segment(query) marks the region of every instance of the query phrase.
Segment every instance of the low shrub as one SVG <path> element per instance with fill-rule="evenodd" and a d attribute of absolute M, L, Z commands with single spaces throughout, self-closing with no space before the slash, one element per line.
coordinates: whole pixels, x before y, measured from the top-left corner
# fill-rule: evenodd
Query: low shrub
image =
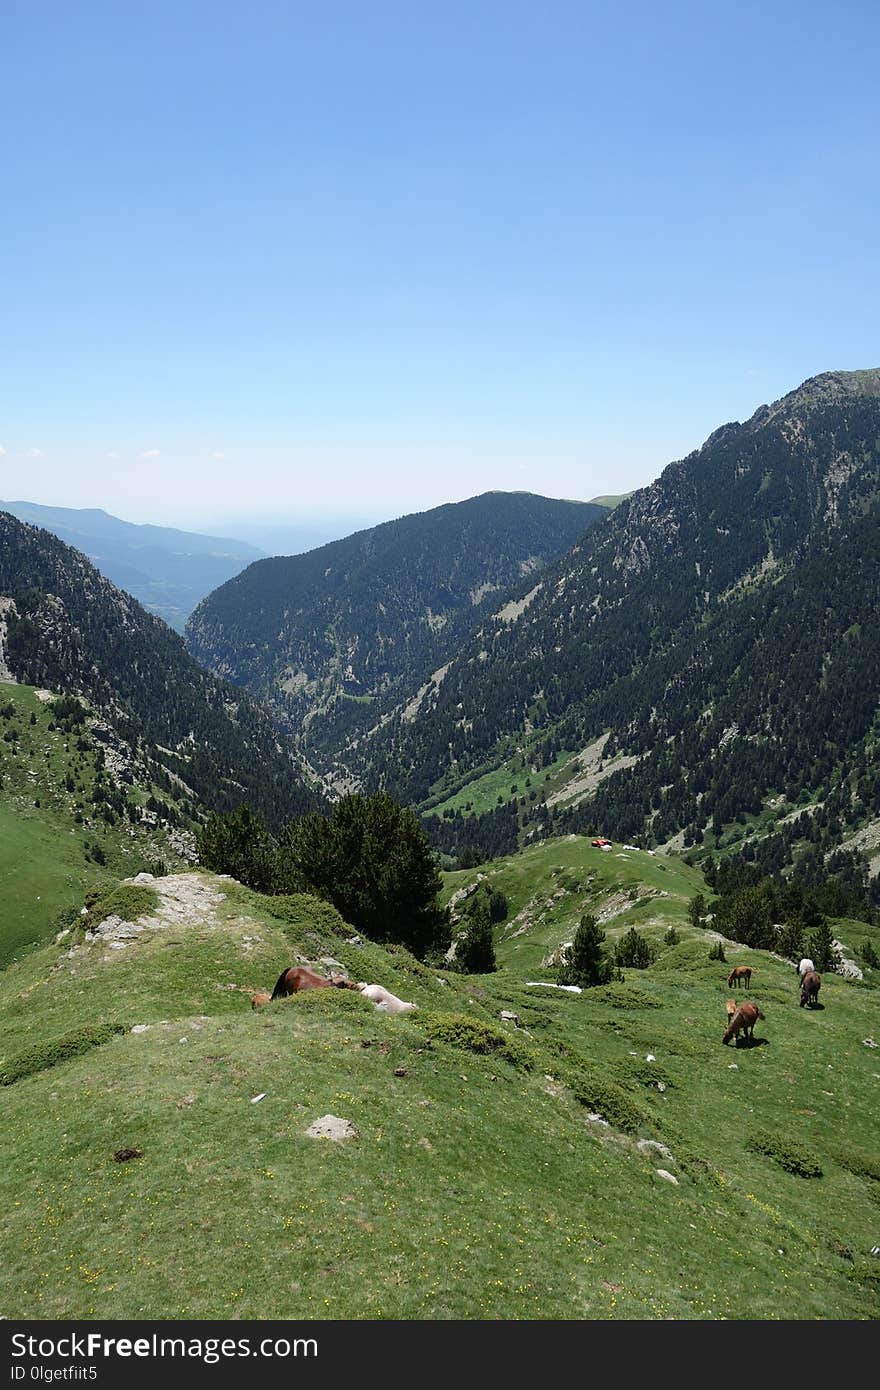
<path fill-rule="evenodd" d="M 853 1267 L 847 1274 L 848 1278 L 872 1291 L 875 1295 L 880 1295 L 880 1264 L 876 1260 L 870 1261 L 864 1259 L 855 1262 Z"/>
<path fill-rule="evenodd" d="M 829 1154 L 837 1163 L 855 1176 L 865 1177 L 880 1183 L 880 1158 L 874 1155 L 842 1146 L 828 1148 Z"/>
<path fill-rule="evenodd" d="M 498 1056 L 521 1070 L 531 1070 L 534 1060 L 531 1052 L 518 1040 L 493 1025 L 462 1015 L 438 1012 L 412 1016 L 433 1043 L 445 1043 L 456 1048 L 480 1055 Z"/>
<path fill-rule="evenodd" d="M 579 1072 L 565 1077 L 569 1087 L 579 1103 L 602 1116 L 613 1127 L 627 1133 L 637 1133 L 641 1130 L 651 1128 L 651 1122 L 648 1116 L 623 1087 L 585 1072 Z"/>
<path fill-rule="evenodd" d="M 626 1009 L 649 1009 L 662 1007 L 661 1001 L 654 996 L 640 989 L 620 983 L 612 983 L 607 985 L 597 987 L 591 991 L 591 1001 L 606 1003 L 615 1008 Z"/>
<path fill-rule="evenodd" d="M 100 1024 L 86 1026 L 34 1045 L 13 1055 L 0 1064 L 0 1085 L 10 1085 L 24 1078 L 52 1067 L 61 1062 L 84 1053 L 111 1040 L 114 1036 L 125 1033 L 125 1028 L 119 1025 Z"/>
<path fill-rule="evenodd" d="M 354 929 L 330 903 L 306 892 L 274 896 L 261 894 L 261 905 L 276 919 L 295 928 L 302 928 L 312 931 L 325 931 L 331 934 L 348 938 L 356 934 Z"/>
<path fill-rule="evenodd" d="M 808 1149 L 786 1135 L 776 1132 L 763 1132 L 751 1136 L 747 1142 L 747 1147 L 752 1151 L 770 1158 L 786 1171 L 794 1175 L 806 1178 L 817 1178 L 822 1176 L 822 1168 L 816 1156 Z"/>
<path fill-rule="evenodd" d="M 624 1081 L 633 1082 L 639 1085 L 659 1089 L 658 1082 L 662 1085 L 664 1089 L 671 1089 L 675 1084 L 669 1074 L 663 1066 L 656 1062 L 652 1063 L 636 1059 L 627 1058 L 621 1065 L 621 1076 Z"/>
<path fill-rule="evenodd" d="M 155 890 L 146 885 L 121 883 L 117 887 L 95 894 L 93 889 L 86 897 L 87 915 L 80 919 L 85 929 L 95 926 L 111 916 L 117 916 L 127 922 L 133 922 L 152 913 L 158 908 L 160 900 Z"/>

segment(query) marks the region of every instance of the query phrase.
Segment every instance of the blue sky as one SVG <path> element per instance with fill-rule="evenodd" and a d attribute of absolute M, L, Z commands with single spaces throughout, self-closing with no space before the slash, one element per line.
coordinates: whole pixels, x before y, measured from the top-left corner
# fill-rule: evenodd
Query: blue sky
<path fill-rule="evenodd" d="M 321 3 L 5 0 L 0 5 L 0 479 L 0 495 L 71 506 L 102 506 L 130 519 L 208 524 L 235 515 L 276 519 L 345 512 L 381 519 L 502 487 L 580 498 L 642 486 L 727 419 L 743 418 L 819 371 L 880 366 L 879 7 L 874 0 L 605 3 L 542 0 Z"/>

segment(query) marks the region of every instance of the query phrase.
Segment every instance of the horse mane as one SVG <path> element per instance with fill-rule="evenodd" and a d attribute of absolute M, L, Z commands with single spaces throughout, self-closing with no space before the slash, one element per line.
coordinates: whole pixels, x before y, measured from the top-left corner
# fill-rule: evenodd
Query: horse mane
<path fill-rule="evenodd" d="M 292 967 L 287 967 L 281 973 L 277 981 L 271 996 L 273 1000 L 279 997 L 286 997 L 288 991 L 286 990 L 285 985 L 286 976 Z"/>

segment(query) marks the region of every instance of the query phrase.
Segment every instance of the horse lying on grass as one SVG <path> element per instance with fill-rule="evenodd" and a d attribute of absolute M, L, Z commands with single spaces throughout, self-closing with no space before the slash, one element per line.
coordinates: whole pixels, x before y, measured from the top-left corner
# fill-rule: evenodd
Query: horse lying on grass
<path fill-rule="evenodd" d="M 308 989 L 330 987 L 358 990 L 380 1010 L 394 1014 L 406 1013 L 416 1010 L 417 1005 L 399 998 L 379 984 L 351 981 L 346 976 L 333 972 L 327 977 L 305 966 L 295 966 L 282 971 L 270 999 L 282 998 Z M 270 996 L 261 994 L 252 997 L 252 1004 L 255 1009 L 269 1000 Z"/>
<path fill-rule="evenodd" d="M 765 1019 L 765 1016 L 758 1006 L 750 1002 L 746 1002 L 738 1007 L 722 1037 L 722 1042 L 727 1045 L 731 1038 L 737 1036 L 741 1031 L 747 1040 L 752 1040 L 754 1033 L 754 1026 L 758 1019 Z"/>
<path fill-rule="evenodd" d="M 361 992 L 364 997 L 371 1000 L 377 1009 L 390 1013 L 397 1014 L 415 1011 L 418 1006 L 414 1003 L 401 1000 L 380 985 L 362 982 L 352 986 Z"/>
<path fill-rule="evenodd" d="M 305 966 L 294 966 L 284 970 L 279 977 L 271 996 L 272 1000 L 314 988 L 331 987 L 354 989 L 360 987 L 342 975 L 332 972 L 329 978 Z"/>

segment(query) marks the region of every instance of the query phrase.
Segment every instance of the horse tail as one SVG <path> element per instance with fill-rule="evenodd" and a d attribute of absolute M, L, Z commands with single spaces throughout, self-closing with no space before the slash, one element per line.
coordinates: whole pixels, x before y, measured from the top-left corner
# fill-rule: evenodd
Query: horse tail
<path fill-rule="evenodd" d="M 277 981 L 271 996 L 273 1000 L 280 997 L 287 997 L 290 991 L 286 988 L 286 977 L 291 967 L 287 967 L 281 973 Z"/>

